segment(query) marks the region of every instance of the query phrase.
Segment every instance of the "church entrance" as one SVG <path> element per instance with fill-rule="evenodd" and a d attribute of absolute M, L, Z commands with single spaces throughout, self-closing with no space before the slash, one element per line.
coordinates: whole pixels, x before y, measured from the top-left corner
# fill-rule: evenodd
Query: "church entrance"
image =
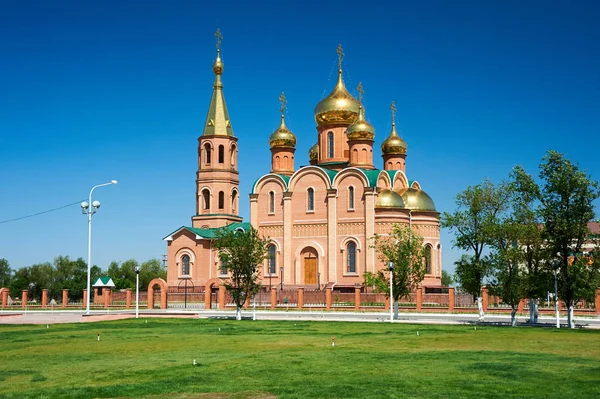
<path fill-rule="evenodd" d="M 318 268 L 317 253 L 315 249 L 311 247 L 307 247 L 302 251 L 301 256 L 303 260 L 304 274 L 304 285 L 316 285 L 318 282 Z"/>

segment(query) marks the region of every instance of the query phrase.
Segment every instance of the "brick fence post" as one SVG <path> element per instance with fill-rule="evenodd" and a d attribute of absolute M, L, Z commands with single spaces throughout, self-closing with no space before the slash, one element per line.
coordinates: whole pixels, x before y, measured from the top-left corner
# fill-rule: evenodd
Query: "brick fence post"
<path fill-rule="evenodd" d="M 27 304 L 28 300 L 28 290 L 22 290 L 22 308 L 25 308 Z"/>
<path fill-rule="evenodd" d="M 416 291 L 416 310 L 418 311 L 422 311 L 423 291 L 422 287 L 418 287 Z"/>
<path fill-rule="evenodd" d="M 483 310 L 484 312 L 488 312 L 488 305 L 489 301 L 488 288 L 484 286 L 481 291 L 482 299 L 482 304 Z"/>
<path fill-rule="evenodd" d="M 225 287 L 221 285 L 219 288 L 218 296 L 219 308 L 220 310 L 224 310 L 225 308 L 226 293 L 226 289 Z"/>
<path fill-rule="evenodd" d="M 298 289 L 298 302 L 297 306 L 298 310 L 301 310 L 304 306 L 304 289 L 305 288 L 301 287 L 299 288 Z"/>
<path fill-rule="evenodd" d="M 455 307 L 455 289 L 454 287 L 450 287 L 449 289 L 448 287 L 448 310 L 449 312 L 453 312 Z"/>
<path fill-rule="evenodd" d="M 595 299 L 595 311 L 597 315 L 600 315 L 600 287 L 598 290 L 597 288 Z"/>
<path fill-rule="evenodd" d="M 331 287 L 326 287 L 326 310 L 331 310 L 332 304 L 332 291 Z"/>
<path fill-rule="evenodd" d="M 386 296 L 385 306 L 384 304 L 385 310 L 389 310 L 391 305 L 390 306 L 391 302 L 391 298 L 388 296 L 387 298 Z"/>
<path fill-rule="evenodd" d="M 354 298 L 355 305 L 354 309 L 358 311 L 359 310 L 360 310 L 361 301 L 361 297 L 360 292 L 361 294 L 361 288 L 359 287 L 355 287 Z"/>
<path fill-rule="evenodd" d="M 525 303 L 526 300 L 524 299 L 520 299 L 517 310 L 517 312 L 522 313 L 524 311 Z"/>
<path fill-rule="evenodd" d="M 126 290 L 126 308 L 130 308 L 132 303 L 132 289 L 128 288 Z"/>
<path fill-rule="evenodd" d="M 8 297 L 10 292 L 8 288 L 5 288 L 2 292 L 2 308 L 4 308 L 8 306 Z"/>
<path fill-rule="evenodd" d="M 46 308 L 47 307 L 48 299 L 48 289 L 43 289 L 42 292 L 42 308 Z"/>
<path fill-rule="evenodd" d="M 103 292 L 104 306 L 105 308 L 109 306 L 110 296 L 110 292 L 107 288 L 103 288 Z"/>
<path fill-rule="evenodd" d="M 205 287 L 204 298 L 204 306 L 205 310 L 209 310 L 212 308 L 211 307 L 212 287 L 207 284 Z"/>
<path fill-rule="evenodd" d="M 275 309 L 276 308 L 277 296 L 277 289 L 274 287 L 272 287 L 271 290 L 271 309 Z"/>
<path fill-rule="evenodd" d="M 87 306 L 87 289 L 84 289 L 83 292 L 83 308 L 86 308 Z M 63 290 L 63 303 L 62 306 L 66 308 L 67 306 L 67 301 L 64 300 L 65 298 L 65 291 L 69 292 L 67 291 L 69 290 Z"/>

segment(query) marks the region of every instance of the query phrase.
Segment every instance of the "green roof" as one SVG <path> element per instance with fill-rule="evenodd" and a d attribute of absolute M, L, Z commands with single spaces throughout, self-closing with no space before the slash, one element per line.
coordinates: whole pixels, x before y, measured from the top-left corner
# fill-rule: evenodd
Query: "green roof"
<path fill-rule="evenodd" d="M 330 180 L 330 183 L 333 183 L 333 181 L 338 172 L 338 171 L 333 170 L 329 169 L 319 166 L 316 166 L 325 172 L 328 176 Z M 331 163 L 329 164 L 333 164 L 335 163 Z"/>
<path fill-rule="evenodd" d="M 386 171 L 388 174 L 393 185 L 393 182 L 395 175 L 397 172 L 397 170 L 386 170 Z"/>
<path fill-rule="evenodd" d="M 101 276 L 96 279 L 92 285 L 93 286 L 98 286 L 102 287 L 106 286 L 110 287 L 114 287 L 115 285 L 110 276 Z"/>
<path fill-rule="evenodd" d="M 376 187 L 377 185 L 377 181 L 381 170 L 375 169 L 364 169 L 360 168 L 360 169 L 366 176 L 368 181 L 369 187 Z"/>
<path fill-rule="evenodd" d="M 165 239 L 182 230 L 185 229 L 203 238 L 209 239 L 213 239 L 217 237 L 217 231 L 222 228 L 209 228 L 207 229 L 190 227 L 186 226 L 182 226 L 167 236 Z M 235 222 L 237 223 L 232 223 L 226 226 L 222 227 L 231 231 L 234 231 L 241 228 L 245 231 L 251 228 L 251 224 L 247 222 Z"/>
<path fill-rule="evenodd" d="M 254 193 L 256 186 L 256 185 L 260 179 L 261 180 L 264 177 L 270 174 L 273 175 L 275 175 L 281 177 L 284 181 L 286 188 L 285 186 L 286 190 L 290 179 L 290 176 L 282 174 L 278 174 L 270 173 L 266 175 L 264 175 L 262 176 L 255 180 L 255 181 L 252 186 L 251 193 Z"/>

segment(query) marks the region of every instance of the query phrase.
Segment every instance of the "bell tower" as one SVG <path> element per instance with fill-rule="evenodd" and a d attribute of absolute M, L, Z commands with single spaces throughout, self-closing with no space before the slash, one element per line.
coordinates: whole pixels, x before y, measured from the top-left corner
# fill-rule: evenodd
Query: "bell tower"
<path fill-rule="evenodd" d="M 215 32 L 217 52 L 216 59 L 213 65 L 213 70 L 215 77 L 212 96 L 202 134 L 198 139 L 198 166 L 196 184 L 196 213 L 192 218 L 192 227 L 199 228 L 218 228 L 234 222 L 241 222 L 242 218 L 238 215 L 239 211 L 239 190 L 238 153 L 237 138 L 234 136 L 223 93 L 223 85 L 221 79 L 224 67 L 220 56 L 222 36 L 219 30 Z"/>

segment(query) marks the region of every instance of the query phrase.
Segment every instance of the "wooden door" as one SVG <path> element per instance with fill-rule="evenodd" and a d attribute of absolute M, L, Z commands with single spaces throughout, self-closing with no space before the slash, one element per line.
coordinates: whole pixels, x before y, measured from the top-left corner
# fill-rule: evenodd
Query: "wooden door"
<path fill-rule="evenodd" d="M 304 258 L 304 284 L 317 284 L 317 258 Z"/>

